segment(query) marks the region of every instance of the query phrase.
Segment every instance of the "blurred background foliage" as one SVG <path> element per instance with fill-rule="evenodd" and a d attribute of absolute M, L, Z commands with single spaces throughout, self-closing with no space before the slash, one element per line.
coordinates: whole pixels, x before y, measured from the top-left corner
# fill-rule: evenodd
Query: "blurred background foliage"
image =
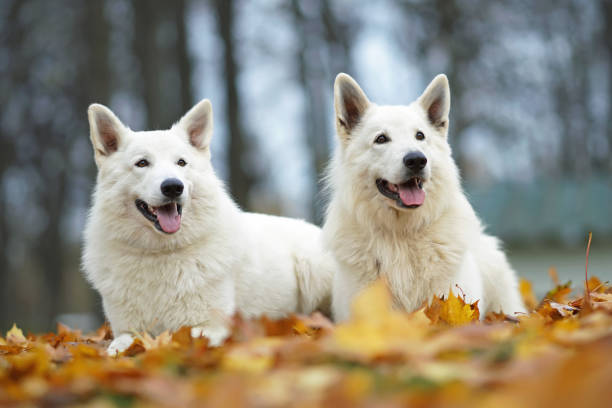
<path fill-rule="evenodd" d="M 612 276 L 612 0 L 558 0 L 493 2 L 484 0 L 386 0 L 375 2 L 363 0 L 211 0 L 207 1 L 183 0 L 0 0 L 0 329 L 4 331 L 13 320 L 32 331 L 50 328 L 58 319 L 87 328 L 101 318 L 100 301 L 81 276 L 79 265 L 81 236 L 95 176 L 86 115 L 86 107 L 94 101 L 110 106 L 128 126 L 138 130 L 168 127 L 199 99 L 211 98 L 215 112 L 213 163 L 238 203 L 245 209 L 300 217 L 321 223 L 324 205 L 320 180 L 334 144 L 332 86 L 335 75 L 341 70 L 355 76 L 373 101 L 392 104 L 412 102 L 436 73 L 445 72 L 450 79 L 452 98 L 450 138 L 471 200 L 492 232 L 501 236 L 519 273 L 535 281 L 537 287 L 546 287 L 546 268 L 556 264 L 562 278 L 581 279 L 585 233 L 594 231 L 591 271 L 606 279 Z"/>

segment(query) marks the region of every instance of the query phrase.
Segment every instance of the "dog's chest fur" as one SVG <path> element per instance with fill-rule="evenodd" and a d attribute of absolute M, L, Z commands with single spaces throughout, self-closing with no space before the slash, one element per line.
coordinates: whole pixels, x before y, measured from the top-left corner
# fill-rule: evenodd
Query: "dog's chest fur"
<path fill-rule="evenodd" d="M 216 316 L 232 315 L 234 304 L 233 286 L 227 276 L 221 276 L 220 271 L 232 270 L 224 265 L 225 261 L 211 256 L 204 259 L 200 254 L 209 253 L 199 248 L 188 248 L 162 253 L 143 253 L 119 247 L 115 244 L 106 242 L 91 246 L 97 250 L 89 259 L 89 278 L 102 295 L 107 316 L 112 323 L 114 332 L 137 331 L 146 331 L 156 334 L 166 329 L 175 330 L 184 325 L 196 326 L 206 325 Z M 113 257 L 104 256 L 104 252 L 113 254 Z"/>
<path fill-rule="evenodd" d="M 418 233 L 402 233 L 386 231 L 373 234 L 359 228 L 353 229 L 352 240 L 341 243 L 342 248 L 336 248 L 336 255 L 343 266 L 362 275 L 369 282 L 381 277 L 387 282 L 397 308 L 413 310 L 430 301 L 432 294 L 447 294 L 451 287 L 466 250 L 464 246 L 450 234 L 443 236 L 436 234 L 436 228 L 433 226 Z"/>

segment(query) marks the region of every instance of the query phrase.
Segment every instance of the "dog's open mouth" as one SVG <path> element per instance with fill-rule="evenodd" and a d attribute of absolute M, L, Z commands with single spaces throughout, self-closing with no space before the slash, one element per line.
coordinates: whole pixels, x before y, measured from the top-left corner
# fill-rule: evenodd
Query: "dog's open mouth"
<path fill-rule="evenodd" d="M 160 231 L 168 234 L 172 234 L 176 232 L 180 229 L 181 222 L 182 206 L 175 202 L 171 202 L 162 206 L 156 207 L 151 206 L 142 200 L 138 199 L 134 202 L 137 208 L 143 215 L 147 219 L 153 223 L 156 228 Z"/>
<path fill-rule="evenodd" d="M 377 187 L 381 194 L 388 198 L 393 199 L 398 207 L 405 208 L 417 208 L 424 203 L 426 193 L 423 189 L 423 179 L 419 177 L 413 177 L 400 184 L 394 184 L 382 179 L 377 179 L 376 182 Z"/>

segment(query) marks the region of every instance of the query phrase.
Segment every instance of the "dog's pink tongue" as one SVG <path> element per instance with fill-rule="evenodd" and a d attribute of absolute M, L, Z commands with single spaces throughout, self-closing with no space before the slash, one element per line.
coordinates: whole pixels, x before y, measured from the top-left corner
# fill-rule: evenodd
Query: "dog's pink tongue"
<path fill-rule="evenodd" d="M 178 212 L 177 205 L 176 203 L 173 203 L 157 208 L 157 218 L 160 225 L 163 231 L 167 233 L 174 233 L 179 230 L 181 221 L 181 216 Z"/>
<path fill-rule="evenodd" d="M 408 182 L 410 183 L 405 183 L 399 186 L 399 192 L 400 198 L 403 204 L 407 206 L 412 206 L 416 205 L 419 206 L 423 204 L 425 199 L 425 191 L 417 186 L 416 183 Z"/>

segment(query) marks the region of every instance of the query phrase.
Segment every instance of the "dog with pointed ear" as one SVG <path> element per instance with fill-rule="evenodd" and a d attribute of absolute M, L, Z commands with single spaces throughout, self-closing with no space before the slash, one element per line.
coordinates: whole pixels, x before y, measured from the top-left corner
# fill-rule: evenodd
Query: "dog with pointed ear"
<path fill-rule="evenodd" d="M 204 99 L 189 110 L 179 121 L 177 125 L 186 132 L 189 142 L 191 145 L 200 150 L 207 150 L 210 156 L 210 144 L 213 132 L 213 123 L 212 104 L 208 99 Z"/>
<path fill-rule="evenodd" d="M 104 160 L 124 146 L 126 139 L 131 131 L 108 107 L 96 103 L 90 105 L 88 109 L 88 116 L 90 128 L 90 137 L 93 148 L 96 165 L 99 167 Z M 210 100 L 204 99 L 190 109 L 173 128 L 177 128 L 184 131 L 190 144 L 197 149 L 205 151 L 210 155 L 209 148 L 213 132 L 213 114 Z"/>
<path fill-rule="evenodd" d="M 417 101 L 418 103 L 426 113 L 431 125 L 446 135 L 448 131 L 448 127 L 450 107 L 450 89 L 448 80 L 446 75 L 442 74 L 438 74 L 432 81 Z"/>
<path fill-rule="evenodd" d="M 384 277 L 398 307 L 411 311 L 430 301 L 433 296 L 447 295 L 449 288 L 461 288 L 459 295 L 472 302 L 477 301 L 482 316 L 491 311 L 512 314 L 525 311 L 517 288 L 516 276 L 494 238 L 483 233 L 483 228 L 463 192 L 457 167 L 452 157 L 448 138 L 450 103 L 451 99 L 448 78 L 443 74 L 436 76 L 417 99 L 406 105 L 379 105 L 371 101 L 356 81 L 342 72 L 336 78 L 334 86 L 334 102 L 338 148 L 330 165 L 327 180 L 331 197 L 324 226 L 324 239 L 339 265 L 333 288 L 333 314 L 340 321 L 350 318 L 351 304 L 357 293 L 378 277 Z"/>
<path fill-rule="evenodd" d="M 130 346 L 134 332 L 145 331 L 155 335 L 167 330 L 173 331 L 183 326 L 191 326 L 193 337 L 207 336 L 211 346 L 220 344 L 228 334 L 228 324 L 235 313 L 253 317 L 264 315 L 276 319 L 298 313 L 309 314 L 315 310 L 328 311 L 330 304 L 331 282 L 335 265 L 328 253 L 322 249 L 320 228 L 300 220 L 243 212 L 233 201 L 214 171 L 210 158 L 210 146 L 213 129 L 213 115 L 210 101 L 204 99 L 191 109 L 168 130 L 131 131 L 108 108 L 97 104 L 91 105 L 88 112 L 95 158 L 99 169 L 84 235 L 83 268 L 87 278 L 101 294 L 105 313 L 115 336 L 107 351 L 112 356 Z"/>
<path fill-rule="evenodd" d="M 98 104 L 91 104 L 88 109 L 88 116 L 90 127 L 90 137 L 94 150 L 95 163 L 99 167 L 105 158 L 118 151 L 122 143 L 124 135 L 128 130 L 112 111 L 104 105 Z"/>
<path fill-rule="evenodd" d="M 341 141 L 347 141 L 353 131 L 361 121 L 370 108 L 377 105 L 371 102 L 359 85 L 352 77 L 344 73 L 339 73 L 336 78 L 334 85 L 334 105 L 336 117 L 336 130 Z M 447 135 L 450 107 L 450 86 L 446 75 L 438 74 L 431 82 L 419 98 L 417 102 L 426 113 L 431 125 L 444 134 Z"/>
<path fill-rule="evenodd" d="M 334 86 L 334 104 L 336 116 L 336 125 L 337 133 L 341 141 L 345 142 L 350 138 L 350 134 L 360 122 L 362 118 L 370 107 L 371 103 L 363 91 L 354 79 L 347 74 L 341 73 L 337 75 Z"/>

